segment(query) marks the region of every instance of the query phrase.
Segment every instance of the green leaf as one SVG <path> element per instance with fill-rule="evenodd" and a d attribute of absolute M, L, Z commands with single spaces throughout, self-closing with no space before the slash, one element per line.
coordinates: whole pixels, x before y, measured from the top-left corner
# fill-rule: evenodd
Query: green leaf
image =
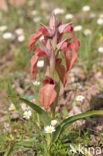
<path fill-rule="evenodd" d="M 12 151 L 21 147 L 25 147 L 32 148 L 33 146 L 34 140 L 30 140 L 32 141 L 26 141 L 20 142 L 16 144 L 15 144 L 8 148 L 9 149 L 5 152 L 4 156 L 9 156 Z"/>
<path fill-rule="evenodd" d="M 48 114 L 48 112 L 44 111 L 42 108 L 35 104 L 31 102 L 24 98 L 18 98 L 25 103 L 38 113 L 40 116 L 41 121 L 46 125 L 47 124 L 50 122 L 50 118 Z"/>
<path fill-rule="evenodd" d="M 10 82 L 8 84 L 8 96 L 10 97 L 11 101 L 15 106 L 16 102 L 16 98 L 13 97 L 16 97 L 16 93 L 14 91 Z"/>
<path fill-rule="evenodd" d="M 17 96 L 15 91 L 12 87 L 11 83 L 9 81 L 8 86 L 8 96 L 10 99 L 10 100 L 15 106 L 18 111 L 20 111 L 20 108 L 17 103 L 18 96 Z M 18 100 L 18 102 L 19 102 L 19 101 Z"/>
<path fill-rule="evenodd" d="M 10 154 L 14 149 L 17 145 L 15 144 L 10 147 L 8 149 L 5 153 L 4 156 L 9 156 Z"/>
<path fill-rule="evenodd" d="M 78 120 L 88 117 L 96 115 L 103 115 L 103 110 L 97 110 L 95 111 L 91 111 L 87 112 L 72 116 L 73 117 L 69 117 L 64 120 L 57 126 L 56 130 L 53 134 L 53 138 L 52 141 L 53 143 L 56 142 L 59 137 L 66 126 Z"/>
<path fill-rule="evenodd" d="M 30 141 L 23 141 L 17 144 L 17 145 L 25 147 L 32 148 L 33 146 L 34 140 Z"/>

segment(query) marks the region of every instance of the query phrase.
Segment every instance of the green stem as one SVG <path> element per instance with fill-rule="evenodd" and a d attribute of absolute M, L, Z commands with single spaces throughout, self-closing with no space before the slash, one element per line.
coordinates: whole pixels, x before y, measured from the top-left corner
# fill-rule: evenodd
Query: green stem
<path fill-rule="evenodd" d="M 54 120 L 55 118 L 55 111 L 58 100 L 60 88 L 60 82 L 59 82 L 56 87 L 55 89 L 57 93 L 56 99 L 55 100 L 51 106 L 51 120 Z"/>
<path fill-rule="evenodd" d="M 51 120 L 54 120 L 55 118 L 55 104 L 53 103 L 51 107 Z"/>
<path fill-rule="evenodd" d="M 58 100 L 60 88 L 60 82 L 59 82 L 56 87 L 55 89 L 57 93 L 57 94 L 56 98 L 54 102 L 51 106 L 51 120 L 54 120 L 55 118 L 55 111 Z M 52 143 L 53 138 L 53 134 L 51 134 L 49 139 L 48 148 L 49 153 L 50 155 L 50 150 Z"/>
<path fill-rule="evenodd" d="M 49 134 L 47 134 L 47 156 L 48 156 L 52 155 L 50 154 L 51 142 L 51 137 L 53 137 Z"/>

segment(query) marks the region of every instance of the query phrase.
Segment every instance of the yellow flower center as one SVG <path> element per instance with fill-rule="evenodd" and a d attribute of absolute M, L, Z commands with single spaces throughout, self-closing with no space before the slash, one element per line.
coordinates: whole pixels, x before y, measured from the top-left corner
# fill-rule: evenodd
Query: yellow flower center
<path fill-rule="evenodd" d="M 40 62 L 40 66 L 43 66 L 43 64 L 44 63 Z"/>
<path fill-rule="evenodd" d="M 78 86 L 80 85 L 76 84 L 76 88 L 80 87 Z"/>
<path fill-rule="evenodd" d="M 51 132 L 51 128 L 50 129 L 49 127 L 48 132 Z"/>
<path fill-rule="evenodd" d="M 29 113 L 26 113 L 26 116 L 29 116 Z"/>
<path fill-rule="evenodd" d="M 101 36 L 100 39 L 101 40 L 103 41 L 103 36 Z"/>
<path fill-rule="evenodd" d="M 78 99 L 81 99 L 81 97 L 78 97 Z"/>
<path fill-rule="evenodd" d="M 12 110 L 15 111 L 16 109 L 15 105 L 14 107 L 13 105 Z"/>
<path fill-rule="evenodd" d="M 17 129 L 14 129 L 14 132 L 17 132 Z"/>

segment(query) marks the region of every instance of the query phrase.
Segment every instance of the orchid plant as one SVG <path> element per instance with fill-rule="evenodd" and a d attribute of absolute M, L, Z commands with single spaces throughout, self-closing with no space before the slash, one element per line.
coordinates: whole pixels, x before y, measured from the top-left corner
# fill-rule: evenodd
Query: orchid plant
<path fill-rule="evenodd" d="M 55 142 L 59 139 L 59 137 L 63 131 L 64 128 L 77 120 L 79 120 L 83 118 L 95 115 L 103 115 L 103 110 L 95 111 L 91 111 L 79 114 L 65 119 L 60 123 L 57 124 L 57 122 L 55 119 L 56 107 L 58 102 L 58 98 L 60 89 L 60 83 L 65 87 L 66 84 L 68 79 L 68 73 L 72 68 L 77 58 L 77 54 L 80 44 L 79 40 L 78 39 L 75 35 L 73 31 L 73 23 L 63 24 L 62 23 L 62 22 L 57 20 L 56 16 L 52 13 L 50 17 L 49 24 L 49 26 L 45 26 L 44 24 L 40 24 L 41 27 L 38 29 L 38 33 L 35 33 L 30 36 L 29 45 L 29 51 L 33 51 L 33 55 L 31 59 L 31 73 L 35 80 L 36 80 L 37 70 L 37 65 L 39 58 L 43 57 L 44 59 L 44 78 L 42 81 L 43 86 L 39 91 L 39 99 L 41 106 L 39 106 L 31 102 L 26 99 L 20 97 L 19 99 L 24 102 L 31 107 L 39 114 L 40 120 L 44 125 L 44 129 L 45 133 L 49 133 L 50 133 L 49 138 L 47 134 L 47 147 L 48 155 L 50 155 L 50 152 L 51 148 Z M 63 59 L 65 60 L 65 64 L 63 63 Z M 50 113 L 51 111 L 51 115 L 50 117 Z M 67 36 L 67 38 L 64 37 Z M 36 48 L 35 46 L 36 43 Z"/>
<path fill-rule="evenodd" d="M 59 79 L 60 79 L 63 85 L 64 86 L 65 86 L 68 78 L 68 72 L 73 66 L 77 58 L 77 54 L 80 44 L 80 43 L 76 36 L 74 35 L 73 30 L 72 23 L 64 24 L 56 19 L 55 15 L 53 14 L 51 14 L 49 22 L 49 27 L 48 27 L 43 24 L 40 25 L 42 26 L 38 29 L 38 33 L 36 34 L 31 35 L 29 43 L 29 51 L 33 50 L 34 54 L 32 58 L 31 59 L 31 72 L 35 80 L 36 78 L 36 67 L 38 60 L 40 57 L 44 57 L 45 64 L 44 66 L 45 78 L 42 82 L 44 87 L 39 91 L 40 102 L 46 111 L 50 108 L 51 108 L 52 118 L 53 120 L 55 117 L 55 109 L 57 102 L 55 102 L 58 98 L 58 94 L 60 86 L 60 82 Z M 41 40 L 41 44 L 37 45 L 40 47 L 38 48 L 33 48 L 33 47 L 41 37 L 44 38 Z M 63 58 L 61 58 L 61 52 L 64 56 L 65 60 L 65 64 L 64 66 L 62 62 Z M 67 37 L 65 40 L 64 35 L 66 33 L 67 33 L 70 35 L 68 39 Z M 55 76 L 55 72 L 57 72 L 59 78 L 56 78 Z"/>

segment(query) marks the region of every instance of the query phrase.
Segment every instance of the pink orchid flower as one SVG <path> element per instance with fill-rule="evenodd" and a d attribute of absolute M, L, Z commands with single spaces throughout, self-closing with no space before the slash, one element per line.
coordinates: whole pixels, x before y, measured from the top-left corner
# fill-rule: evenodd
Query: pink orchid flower
<path fill-rule="evenodd" d="M 56 98 L 56 93 L 55 89 L 56 83 L 54 80 L 53 73 L 56 71 L 64 87 L 68 79 L 68 72 L 73 66 L 77 58 L 77 54 L 80 44 L 80 43 L 76 36 L 74 35 L 73 30 L 72 23 L 64 24 L 63 24 L 57 20 L 54 14 L 52 13 L 50 17 L 49 23 L 49 27 L 48 27 L 43 24 L 39 24 L 42 26 L 38 29 L 38 33 L 36 34 L 31 35 L 29 42 L 29 51 L 33 50 L 34 54 L 32 58 L 31 59 L 31 72 L 34 78 L 35 79 L 36 79 L 36 75 L 37 71 L 36 72 L 37 67 L 37 63 L 40 57 L 44 57 L 45 63 L 45 73 L 48 65 L 49 67 L 49 78 L 46 77 L 44 81 L 43 82 L 44 86 L 42 89 L 41 88 L 39 93 L 40 99 L 40 101 L 42 105 L 47 110 Z M 62 64 L 62 61 L 61 54 L 63 54 L 65 59 L 65 65 Z M 70 37 L 65 39 L 64 36 L 65 33 L 68 33 Z M 38 45 L 38 41 L 43 35 L 43 38 L 39 44 Z M 39 45 L 39 48 L 34 48 L 34 47 L 36 43 L 38 47 Z"/>
<path fill-rule="evenodd" d="M 44 87 L 40 89 L 39 93 L 40 101 L 42 105 L 45 109 L 46 111 L 48 109 L 51 104 L 52 104 L 55 99 L 57 94 L 54 88 L 55 88 L 56 84 L 55 80 L 51 79 L 53 78 L 47 77 L 46 76 L 45 80 L 42 81 L 44 82 L 42 82 L 44 86 Z"/>

